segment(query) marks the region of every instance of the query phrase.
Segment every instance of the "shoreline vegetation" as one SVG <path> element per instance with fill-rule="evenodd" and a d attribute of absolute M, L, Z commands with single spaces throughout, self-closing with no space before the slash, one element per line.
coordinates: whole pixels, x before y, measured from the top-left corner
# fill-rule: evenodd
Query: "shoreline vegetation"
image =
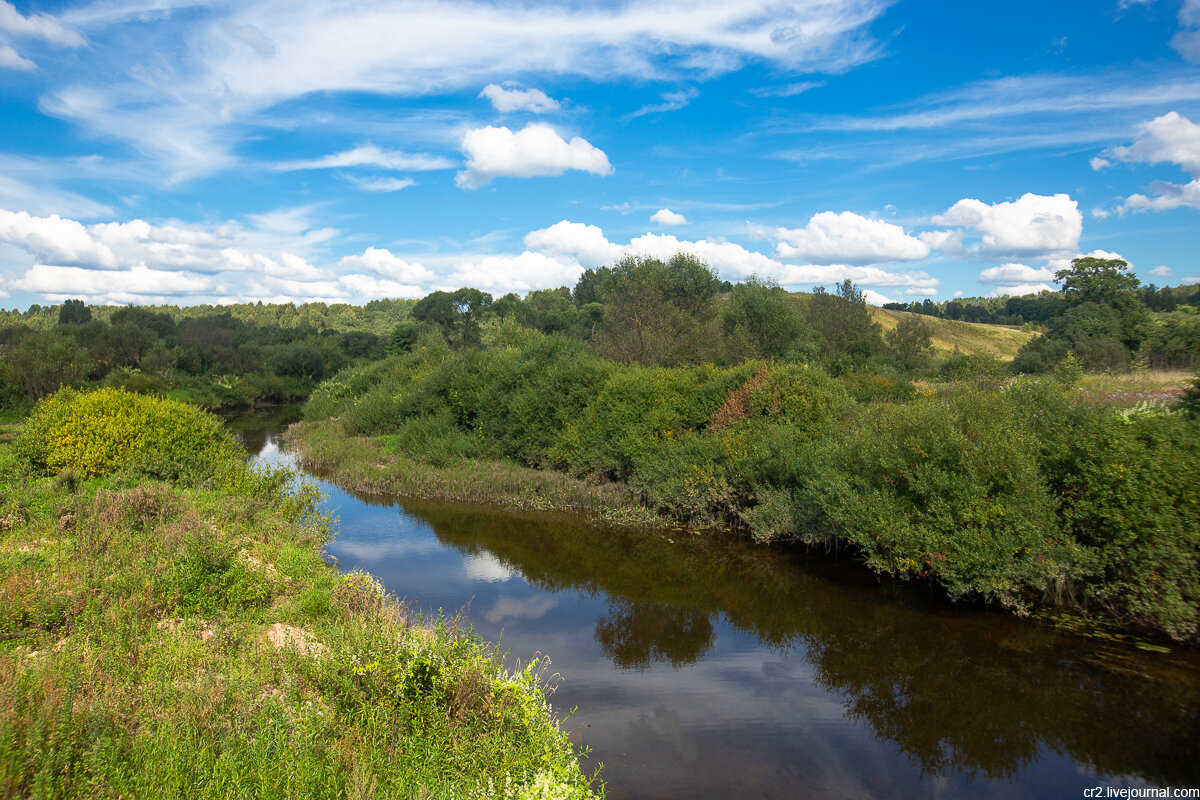
<path fill-rule="evenodd" d="M 618 483 L 599 484 L 502 460 L 463 460 L 434 464 L 390 450 L 386 438 L 348 435 L 339 420 L 294 422 L 282 438 L 286 446 L 298 456 L 304 468 L 344 489 L 366 495 L 416 498 L 493 506 L 512 510 L 579 513 L 590 522 L 637 527 L 680 527 L 676 524 L 641 502 L 640 497 L 626 486 Z"/>
<path fill-rule="evenodd" d="M 578 756 L 549 706 L 548 660 L 505 666 L 502 655 L 473 636 L 461 618 L 422 619 L 363 572 L 341 575 L 325 561 L 323 547 L 333 534 L 312 486 L 294 487 L 292 472 L 249 468 L 240 447 L 216 418 L 183 403 L 111 389 L 80 393 L 68 388 L 41 402 L 24 421 L 7 420 L 0 432 L 0 575 L 5 603 L 0 616 L 0 796 L 114 796 L 469 797 L 594 797 L 603 785 L 580 772 Z"/>
<path fill-rule="evenodd" d="M 952 600 L 982 601 L 1020 615 L 1064 608 L 1122 628 L 1194 645 L 1200 630 L 1200 379 L 1179 385 L 1200 357 L 1200 292 L 1141 293 L 1123 261 L 1079 257 L 1057 276 L 1065 291 L 1025 299 L 1022 312 L 1044 318 L 1043 334 L 1009 342 L 1011 363 L 987 352 L 935 354 L 931 341 L 936 325 L 970 326 L 903 311 L 886 335 L 853 283 L 799 297 L 755 279 L 728 288 L 699 260 L 681 253 L 668 261 L 632 258 L 584 274 L 575 288 L 493 299 L 475 289 L 431 293 L 391 335 L 389 357 L 339 372 L 313 390 L 293 439 L 309 462 L 331 468 L 353 484 L 404 494 L 534 506 L 531 486 L 551 487 L 548 503 L 587 508 L 595 491 L 652 509 L 669 525 L 742 531 L 758 541 L 840 548 L 879 574 L 934 585 Z M 1168 311 L 1150 311 L 1146 299 L 1177 304 Z M 1151 373 L 1151 362 L 1175 371 Z"/>

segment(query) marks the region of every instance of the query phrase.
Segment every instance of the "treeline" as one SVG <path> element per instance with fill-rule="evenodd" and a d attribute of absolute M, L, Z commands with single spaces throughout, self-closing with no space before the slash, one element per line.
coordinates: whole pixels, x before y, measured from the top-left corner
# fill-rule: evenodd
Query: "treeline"
<path fill-rule="evenodd" d="M 947 301 L 937 301 L 927 298 L 921 301 L 885 303 L 882 308 L 920 314 L 937 318 L 986 324 L 1019 325 L 1027 323 L 1042 323 L 1063 312 L 1063 298 L 1060 292 L 1048 290 L 1039 293 L 1019 296 L 953 298 Z M 1147 309 L 1156 312 L 1172 312 L 1183 306 L 1200 307 L 1200 286 L 1159 287 L 1150 284 L 1137 289 L 1138 298 Z"/>
<path fill-rule="evenodd" d="M 706 364 L 733 365 L 755 358 L 821 361 L 834 375 L 861 370 L 896 375 L 931 365 L 931 329 L 918 317 L 909 318 L 886 334 L 874 318 L 862 292 L 847 280 L 830 293 L 818 286 L 810 296 L 789 293 L 773 282 L 751 278 L 734 286 L 720 280 L 716 273 L 694 256 L 680 253 L 668 260 L 628 257 L 609 267 L 586 270 L 576 285 L 497 298 L 475 289 L 435 292 L 415 304 L 411 319 L 396 326 L 389 343 L 392 352 L 408 352 L 424 334 L 438 334 L 452 348 L 478 347 L 486 340 L 502 342 L 530 331 L 587 343 L 597 356 L 615 361 L 661 366 Z"/>
<path fill-rule="evenodd" d="M 1153 285 L 1142 287 L 1136 277 L 1127 273 L 1128 264 L 1120 259 L 1076 258 L 1070 268 L 1055 273 L 1063 290 L 1019 297 L 989 298 L 960 298 L 943 302 L 888 303 L 883 307 L 939 318 L 983 323 L 1015 325 L 1035 323 L 1044 334 L 1028 343 L 1014 360 L 1013 369 L 1021 373 L 1047 372 L 1069 356 L 1085 368 L 1096 370 L 1119 370 L 1138 365 L 1153 368 L 1194 368 L 1200 364 L 1200 288 L 1188 286 L 1158 288 Z"/>
<path fill-rule="evenodd" d="M 78 300 L 69 300 L 57 307 L 31 307 L 26 313 L 6 312 L 0 316 L 0 405 L 34 401 L 64 386 L 109 385 L 149 394 L 168 394 L 213 408 L 304 398 L 322 378 L 358 361 L 383 358 L 387 338 L 368 329 L 389 331 L 410 311 L 412 301 L 376 301 L 366 307 L 308 304 L 304 306 L 248 304 L 225 307 L 90 307 Z"/>

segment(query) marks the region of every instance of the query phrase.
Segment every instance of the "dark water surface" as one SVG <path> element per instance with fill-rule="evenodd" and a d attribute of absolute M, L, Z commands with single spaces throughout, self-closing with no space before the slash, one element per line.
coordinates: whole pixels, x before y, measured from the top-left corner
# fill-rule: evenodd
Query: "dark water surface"
<path fill-rule="evenodd" d="M 1154 653 L 1057 632 L 1000 614 L 951 606 L 907 585 L 893 585 L 827 557 L 759 547 L 717 538 L 597 528 L 568 517 L 518 514 L 444 504 L 357 496 L 317 479 L 339 521 L 337 538 L 328 549 L 343 569 L 367 569 L 422 610 L 455 613 L 466 604 L 476 632 L 522 662 L 541 651 L 563 677 L 552 700 L 560 715 L 578 707 L 564 724 L 575 742 L 592 749 L 584 768 L 601 763 L 610 798 L 977 797 L 1083 798 L 1094 786 L 1200 788 L 1200 658 L 1195 652 Z M 275 434 L 296 412 L 246 416 L 232 423 L 260 460 L 291 461 L 275 444 Z"/>

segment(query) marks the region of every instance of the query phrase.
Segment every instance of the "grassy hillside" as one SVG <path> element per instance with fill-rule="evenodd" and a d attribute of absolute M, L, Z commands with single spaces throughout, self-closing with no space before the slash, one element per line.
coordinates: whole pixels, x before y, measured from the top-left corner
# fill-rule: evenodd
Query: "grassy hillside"
<path fill-rule="evenodd" d="M 987 353 L 1007 361 L 1012 360 L 1021 346 L 1036 335 L 1017 327 L 974 323 L 922 316 L 933 328 L 933 345 L 935 349 L 949 352 L 956 348 L 965 354 Z M 906 316 L 917 316 L 909 312 L 872 307 L 872 318 L 883 327 L 885 332 L 893 328 Z"/>

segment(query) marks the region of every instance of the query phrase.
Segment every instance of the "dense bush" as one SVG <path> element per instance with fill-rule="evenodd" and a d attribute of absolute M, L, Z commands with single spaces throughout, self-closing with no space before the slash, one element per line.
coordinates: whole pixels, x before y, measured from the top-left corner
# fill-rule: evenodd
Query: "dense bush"
<path fill-rule="evenodd" d="M 811 541 L 838 538 L 854 545 L 873 569 L 901 577 L 931 577 L 941 583 L 952 597 L 977 596 L 1020 608 L 1026 589 L 1045 590 L 1064 581 L 1070 575 L 1071 559 L 1054 520 L 1055 502 L 1039 469 L 1036 438 L 1014 418 L 1011 399 L 994 392 L 968 391 L 950 400 L 924 400 L 905 405 L 862 408 L 842 431 L 815 444 L 802 458 L 799 502 L 809 524 L 800 536 Z"/>
<path fill-rule="evenodd" d="M 243 452 L 219 419 L 189 404 L 107 388 L 89 392 L 63 389 L 36 405 L 20 432 L 16 444 L 18 452 L 36 468 L 54 475 L 68 469 L 81 475 L 102 475 L 127 470 L 165 479 L 196 481 L 230 472 L 243 463 Z"/>

